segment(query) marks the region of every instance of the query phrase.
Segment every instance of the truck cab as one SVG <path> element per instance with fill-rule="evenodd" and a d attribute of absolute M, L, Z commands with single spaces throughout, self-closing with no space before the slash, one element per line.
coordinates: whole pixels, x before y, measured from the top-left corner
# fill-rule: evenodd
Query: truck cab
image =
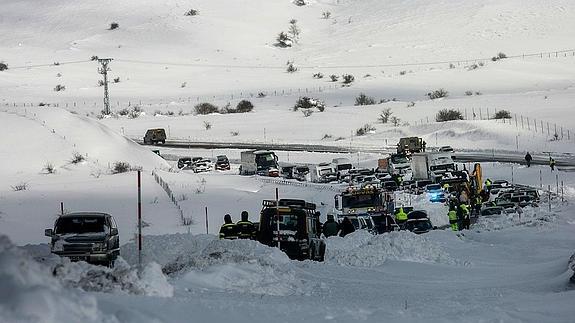
<path fill-rule="evenodd" d="M 93 212 L 78 212 L 60 216 L 55 222 L 54 229 L 45 229 L 45 235 L 51 238 L 50 246 L 51 252 L 60 256 L 68 258 L 73 261 L 84 261 L 95 264 L 102 264 L 111 267 L 120 253 L 118 228 L 114 219 L 111 215 L 105 213 Z"/>
<path fill-rule="evenodd" d="M 411 163 L 407 156 L 404 154 L 393 154 L 389 157 L 388 166 L 388 171 L 390 174 L 394 174 L 399 175 L 407 173 L 411 168 Z"/>
<path fill-rule="evenodd" d="M 241 152 L 241 164 L 239 169 L 240 175 L 252 175 L 256 174 L 264 176 L 270 176 L 275 177 L 279 176 L 278 156 L 274 152 L 265 150 L 250 150 Z"/>
<path fill-rule="evenodd" d="M 263 244 L 273 247 L 278 247 L 278 241 L 280 249 L 284 252 L 292 259 L 302 260 L 307 259 L 322 261 L 324 260 L 326 244 L 320 237 L 321 233 L 319 218 L 315 215 L 316 205 L 303 200 L 289 199 L 280 199 L 279 201 L 271 200 L 263 200 L 258 231 L 258 241 Z"/>

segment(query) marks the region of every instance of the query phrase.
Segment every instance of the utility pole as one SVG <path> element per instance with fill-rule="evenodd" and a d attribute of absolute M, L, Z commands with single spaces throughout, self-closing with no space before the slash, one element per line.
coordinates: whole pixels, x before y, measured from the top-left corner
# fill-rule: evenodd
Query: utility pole
<path fill-rule="evenodd" d="M 105 116 L 110 114 L 109 99 L 108 89 L 107 72 L 111 70 L 109 68 L 108 66 L 109 62 L 113 60 L 110 58 L 100 59 L 99 57 L 98 62 L 102 65 L 98 70 L 98 72 L 104 76 L 104 112 Z"/>

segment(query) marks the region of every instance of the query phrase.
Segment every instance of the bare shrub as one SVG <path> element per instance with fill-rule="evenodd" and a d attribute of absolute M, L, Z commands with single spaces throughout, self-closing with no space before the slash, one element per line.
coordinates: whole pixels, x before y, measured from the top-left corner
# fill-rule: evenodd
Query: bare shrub
<path fill-rule="evenodd" d="M 316 73 L 314 73 L 313 76 L 313 78 L 320 79 L 321 79 L 325 76 L 320 72 Z"/>
<path fill-rule="evenodd" d="M 310 109 L 317 108 L 318 112 L 323 112 L 325 109 L 325 103 L 317 99 L 312 98 L 308 97 L 300 97 L 297 101 L 293 108 L 293 111 L 297 111 L 299 109 Z"/>
<path fill-rule="evenodd" d="M 330 134 L 324 134 L 324 135 L 321 139 L 321 140 L 325 140 L 333 138 L 334 137 Z"/>
<path fill-rule="evenodd" d="M 332 12 L 326 11 L 322 13 L 322 18 L 325 19 L 329 19 L 331 17 L 331 13 Z"/>
<path fill-rule="evenodd" d="M 428 93 L 427 92 L 427 96 L 431 99 L 436 99 L 446 97 L 448 96 L 448 91 L 447 91 L 442 88 L 439 89 Z"/>
<path fill-rule="evenodd" d="M 198 104 L 194 107 L 196 114 L 205 115 L 218 112 L 218 107 L 210 103 L 205 102 L 203 103 Z"/>
<path fill-rule="evenodd" d="M 511 113 L 507 110 L 500 110 L 496 112 L 493 118 L 494 119 L 510 119 L 512 118 Z"/>
<path fill-rule="evenodd" d="M 119 83 L 120 81 L 120 77 L 117 77 L 113 79 L 114 84 L 115 83 Z"/>
<path fill-rule="evenodd" d="M 81 154 L 78 152 L 74 152 L 70 161 L 70 163 L 75 164 L 77 164 L 84 161 L 85 159 L 85 157 Z"/>
<path fill-rule="evenodd" d="M 375 131 L 375 128 L 369 124 L 366 124 L 359 128 L 356 130 L 356 136 L 362 136 L 367 134 L 372 131 Z"/>
<path fill-rule="evenodd" d="M 206 130 L 210 130 L 212 127 L 212 123 L 207 121 L 205 121 L 204 120 L 203 125 L 205 129 Z"/>
<path fill-rule="evenodd" d="M 439 122 L 443 122 L 457 120 L 463 120 L 463 116 L 460 111 L 459 111 L 452 109 L 444 109 L 439 111 L 436 115 L 436 121 Z"/>
<path fill-rule="evenodd" d="M 292 39 L 286 33 L 282 31 L 283 32 L 280 32 L 276 38 L 276 42 L 275 46 L 282 48 L 291 47 L 293 43 Z"/>
<path fill-rule="evenodd" d="M 400 125 L 401 121 L 401 119 L 396 117 L 397 116 L 392 116 L 390 119 L 390 121 L 393 125 L 394 126 L 396 127 Z"/>
<path fill-rule="evenodd" d="M 43 170 L 48 174 L 54 174 L 56 171 L 55 167 L 52 162 L 48 162 L 44 165 Z"/>
<path fill-rule="evenodd" d="M 465 95 L 468 96 L 472 96 L 473 95 L 473 91 L 468 91 L 470 90 L 466 91 L 465 90 Z"/>
<path fill-rule="evenodd" d="M 391 108 L 387 108 L 383 110 L 382 111 L 378 119 L 381 123 L 388 123 L 390 117 L 393 113 L 391 110 Z"/>
<path fill-rule="evenodd" d="M 109 30 L 114 30 L 118 28 L 119 28 L 119 24 L 116 22 L 112 22 L 110 25 Z"/>
<path fill-rule="evenodd" d="M 236 107 L 235 112 L 240 113 L 245 113 L 250 112 L 252 111 L 254 107 L 252 103 L 250 101 L 246 100 L 243 100 L 239 102 Z"/>
<path fill-rule="evenodd" d="M 191 9 L 185 13 L 185 16 L 195 16 L 199 14 L 199 11 L 194 9 Z"/>
<path fill-rule="evenodd" d="M 8 65 L 6 63 L 2 62 L 0 62 L 0 71 L 4 71 L 8 69 Z"/>
<path fill-rule="evenodd" d="M 67 88 L 63 85 L 59 84 L 54 88 L 54 91 L 59 92 L 59 91 L 63 91 Z"/>
<path fill-rule="evenodd" d="M 331 77 L 330 78 L 332 82 L 337 82 L 339 80 L 339 76 L 338 76 L 334 74 L 333 74 L 329 76 Z"/>
<path fill-rule="evenodd" d="M 305 0 L 294 0 L 293 3 L 298 6 L 305 6 L 306 4 Z"/>
<path fill-rule="evenodd" d="M 301 31 L 297 25 L 297 20 L 295 19 L 291 19 L 290 21 L 290 25 L 288 31 L 288 32 L 291 36 L 291 39 L 296 43 L 298 42 L 299 36 L 301 32 Z"/>
<path fill-rule="evenodd" d="M 287 71 L 289 73 L 293 73 L 297 71 L 298 70 L 297 67 L 294 66 L 293 62 L 288 61 L 287 64 L 286 72 Z"/>
<path fill-rule="evenodd" d="M 126 162 L 118 161 L 113 164 L 112 173 L 112 174 L 116 174 L 123 173 L 127 172 L 131 170 L 130 164 Z"/>
<path fill-rule="evenodd" d="M 24 191 L 28 189 L 28 184 L 25 182 L 21 182 L 15 185 L 11 186 L 11 189 L 14 191 Z"/>
<path fill-rule="evenodd" d="M 239 131 L 231 131 L 230 134 L 232 136 L 238 136 L 239 135 Z"/>
<path fill-rule="evenodd" d="M 342 75 L 343 80 L 343 84 L 346 85 L 350 85 L 354 80 L 355 79 L 353 75 L 349 74 L 346 74 Z"/>
<path fill-rule="evenodd" d="M 304 116 L 304 117 L 308 117 L 312 115 L 313 114 L 313 110 L 309 109 L 303 109 L 301 110 Z"/>
<path fill-rule="evenodd" d="M 412 101 L 407 104 L 407 108 L 414 107 L 416 103 L 413 101 Z"/>
<path fill-rule="evenodd" d="M 363 93 L 359 93 L 361 94 L 355 99 L 355 106 L 370 105 L 374 105 L 376 102 L 374 98 L 372 97 L 370 97 Z"/>

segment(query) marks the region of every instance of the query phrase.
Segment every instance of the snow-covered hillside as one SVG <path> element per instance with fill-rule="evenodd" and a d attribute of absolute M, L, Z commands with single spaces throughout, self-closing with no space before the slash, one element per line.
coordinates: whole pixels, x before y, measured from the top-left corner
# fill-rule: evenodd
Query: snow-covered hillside
<path fill-rule="evenodd" d="M 575 223 L 575 173 L 542 165 L 526 166 L 495 161 L 497 153 L 521 156 L 528 150 L 540 159 L 551 157 L 571 158 L 575 152 L 575 2 L 523 0 L 305 0 L 306 6 L 297 6 L 293 0 L 151 0 L 99 1 L 3 0 L 0 6 L 0 219 L 0 322 L 10 322 L 287 322 L 574 322 L 575 289 L 568 283 L 574 269 Z M 360 230 L 345 237 L 328 237 L 325 262 L 292 261 L 281 251 L 250 240 L 220 240 L 216 236 L 227 212 L 237 221 L 242 210 L 248 211 L 250 220 L 258 222 L 263 200 L 276 197 L 304 199 L 317 205 L 322 221 L 334 210 L 334 195 L 345 188 L 343 184 L 322 184 L 237 175 L 240 149 L 185 149 L 135 144 L 151 128 L 165 128 L 169 140 L 242 143 L 307 144 L 355 148 L 360 152 L 347 154 L 277 151 L 280 163 L 317 164 L 338 157 L 348 157 L 356 168 L 375 168 L 379 159 L 393 149 L 401 136 L 422 136 L 429 148 L 450 145 L 458 152 L 491 153 L 493 161 L 482 163 L 483 177 L 534 186 L 543 194 L 538 207 L 525 207 L 524 212 L 482 217 L 468 229 L 457 233 L 445 228 L 449 223 L 445 204 L 428 202 L 428 196 L 394 192 L 397 204 L 426 210 L 436 230 L 420 235 L 405 231 L 376 235 Z M 52 255 L 43 230 L 52 227 L 61 212 L 98 211 L 113 214 L 118 226 L 121 250 L 114 269 L 95 266 Z M 221 153 L 230 157 L 231 170 L 197 174 L 174 168 L 175 160 L 183 155 L 213 158 Z M 195 114 L 195 105 L 202 102 L 233 108 L 244 98 L 255 104 L 250 113 Z M 112 114 L 104 118 L 100 66 L 93 57 L 112 58 L 108 79 Z M 137 229 L 137 170 L 142 170 L 143 265 L 138 264 Z M 325 101 L 325 110 L 306 115 L 292 108 L 302 95 Z M 300 31 L 291 48 L 276 47 L 276 37 L 290 29 Z M 459 110 L 464 120 L 435 122 L 436 114 L 443 109 Z M 374 99 L 371 105 L 355 106 L 360 92 Z M 431 100 L 427 93 L 443 88 L 449 95 Z M 496 111 L 508 110 L 513 118 L 494 120 Z M 396 118 L 385 123 L 378 121 L 386 109 Z M 126 172 L 116 173 L 118 161 L 130 164 Z M 342 84 L 343 73 L 355 76 L 351 84 Z M 151 152 L 158 148 L 167 160 Z M 287 72 L 288 61 L 298 70 Z"/>

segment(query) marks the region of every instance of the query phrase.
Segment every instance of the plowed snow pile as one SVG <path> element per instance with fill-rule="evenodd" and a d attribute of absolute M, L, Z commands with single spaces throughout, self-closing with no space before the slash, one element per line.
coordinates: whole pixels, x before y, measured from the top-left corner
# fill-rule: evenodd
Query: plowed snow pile
<path fill-rule="evenodd" d="M 545 226 L 555 221 L 556 219 L 556 215 L 550 213 L 543 207 L 534 208 L 532 207 L 526 207 L 522 209 L 523 213 L 520 215 L 517 213 L 503 214 L 499 215 L 485 216 L 480 217 L 477 222 L 472 228 L 474 230 L 485 231 L 500 230 L 513 227 L 525 225 L 526 226 Z"/>
<path fill-rule="evenodd" d="M 293 295 L 309 295 L 313 289 L 313 284 L 305 283 L 297 277 L 296 268 L 287 256 L 276 248 L 271 248 L 251 240 L 219 240 L 215 236 L 178 234 L 146 237 L 146 242 L 143 247 L 146 252 L 146 259 L 153 259 L 163 264 L 163 272 L 170 276 L 180 278 L 195 287 L 204 288 L 213 288 L 248 293 L 282 296 Z M 133 261 L 136 250 L 133 244 L 125 245 L 122 252 L 129 261 Z M 162 246 L 162 248 L 146 249 L 147 246 Z"/>
<path fill-rule="evenodd" d="M 84 262 L 72 263 L 64 259 L 63 263 L 57 265 L 53 270 L 54 275 L 62 281 L 66 286 L 78 288 L 86 291 L 119 293 L 151 296 L 168 297 L 173 296 L 173 288 L 168 282 L 166 276 L 162 273 L 161 268 L 157 263 L 150 263 L 144 266 L 139 275 L 136 267 L 130 267 L 123 259 L 119 258 L 116 262 L 116 266 L 112 269 L 101 266 L 96 266 L 88 264 Z"/>
<path fill-rule="evenodd" d="M 456 264 L 456 261 L 444 250 L 440 246 L 420 235 L 405 231 L 393 232 L 381 235 L 373 235 L 363 230 L 357 231 L 343 238 L 337 237 L 330 237 L 327 241 L 326 262 L 349 266 L 372 267 L 380 266 L 389 260 L 407 261 L 425 263 Z"/>
<path fill-rule="evenodd" d="M 112 317 L 106 317 L 98 310 L 97 302 L 94 297 L 79 293 L 73 290 L 64 289 L 61 283 L 51 275 L 47 267 L 41 265 L 19 250 L 4 236 L 0 236 L 0 322 L 118 322 Z"/>

